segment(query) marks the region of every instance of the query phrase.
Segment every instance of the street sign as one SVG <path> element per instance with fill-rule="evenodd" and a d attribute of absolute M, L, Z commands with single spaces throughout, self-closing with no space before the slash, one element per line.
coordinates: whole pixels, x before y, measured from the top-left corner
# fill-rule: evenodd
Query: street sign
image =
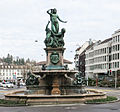
<path fill-rule="evenodd" d="M 14 73 L 13 75 L 13 79 L 16 79 L 16 75 Z"/>

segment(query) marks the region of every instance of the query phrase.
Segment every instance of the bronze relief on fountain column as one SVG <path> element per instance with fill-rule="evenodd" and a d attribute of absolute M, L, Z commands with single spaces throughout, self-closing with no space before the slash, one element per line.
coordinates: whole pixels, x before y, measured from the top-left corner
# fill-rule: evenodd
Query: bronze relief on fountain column
<path fill-rule="evenodd" d="M 50 55 L 50 59 L 51 63 L 56 64 L 58 63 L 60 59 L 59 54 L 60 53 L 54 52 Z"/>

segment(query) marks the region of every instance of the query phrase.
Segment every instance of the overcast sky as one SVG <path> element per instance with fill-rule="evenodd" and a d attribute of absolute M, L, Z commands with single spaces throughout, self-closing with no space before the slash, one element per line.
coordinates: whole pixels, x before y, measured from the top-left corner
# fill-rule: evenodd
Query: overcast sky
<path fill-rule="evenodd" d="M 57 8 L 59 17 L 63 20 L 68 21 L 67 23 L 60 23 L 60 29 L 62 28 L 66 28 L 66 32 L 65 37 L 64 37 L 66 50 L 64 55 L 66 59 L 73 60 L 74 56 L 75 50 L 78 46 L 76 45 L 81 45 L 90 38 L 93 40 L 103 40 L 110 37 L 114 32 L 116 30 L 120 28 L 120 0 L 0 0 L 0 57 L 6 56 L 9 53 L 15 56 L 23 57 L 33 59 L 38 61 L 45 60 L 46 55 L 44 50 L 45 46 L 43 42 L 45 38 L 45 28 L 47 23 L 50 18 L 48 14 L 46 12 L 47 10 L 53 8 Z M 35 40 L 39 40 L 36 44 Z"/>

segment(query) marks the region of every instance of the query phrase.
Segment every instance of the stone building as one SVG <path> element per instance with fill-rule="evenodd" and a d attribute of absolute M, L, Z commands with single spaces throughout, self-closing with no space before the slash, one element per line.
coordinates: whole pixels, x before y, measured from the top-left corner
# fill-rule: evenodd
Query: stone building
<path fill-rule="evenodd" d="M 26 74 L 27 70 L 28 70 L 26 66 L 22 66 L 12 65 L 2 64 L 4 65 L 0 65 L 0 80 L 12 81 L 16 81 L 18 79 L 25 79 L 26 78 Z"/>
<path fill-rule="evenodd" d="M 74 60 L 75 60 L 74 63 L 75 61 L 75 66 L 76 70 L 77 70 L 82 73 L 82 76 L 85 77 L 85 54 L 86 50 L 90 48 L 93 44 L 95 41 L 92 41 L 90 38 L 90 40 L 85 42 L 82 46 L 76 49 L 76 52 Z"/>
<path fill-rule="evenodd" d="M 81 61 L 84 63 L 83 61 L 85 61 L 85 57 L 84 56 L 85 51 L 89 45 L 90 46 L 91 44 L 95 42 L 93 41 L 90 38 L 89 41 L 86 41 L 83 45 L 76 49 L 76 53 L 74 58 L 75 68 L 76 70 L 80 71 L 80 64 L 81 64 Z M 81 60 L 81 59 L 83 59 Z M 84 60 L 82 61 L 82 60 Z"/>
<path fill-rule="evenodd" d="M 115 34 L 112 34 L 111 38 L 105 39 L 105 40 L 101 42 L 99 41 L 94 44 L 91 48 L 87 49 L 85 53 L 86 57 L 85 62 L 86 60 L 86 66 L 85 64 L 86 71 L 85 71 L 87 79 L 89 77 L 96 77 L 101 78 L 107 75 L 107 76 L 111 76 L 115 77 L 115 74 L 118 75 L 120 68 L 120 30 L 118 30 L 113 33 Z"/>

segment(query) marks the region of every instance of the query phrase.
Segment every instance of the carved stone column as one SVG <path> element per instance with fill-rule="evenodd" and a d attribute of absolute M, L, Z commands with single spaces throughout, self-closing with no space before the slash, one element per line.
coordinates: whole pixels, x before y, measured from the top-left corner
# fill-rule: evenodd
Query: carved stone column
<path fill-rule="evenodd" d="M 53 85 L 52 86 L 53 88 L 51 92 L 51 95 L 60 95 L 61 93 L 60 89 L 59 88 L 60 85 L 59 84 L 58 76 L 56 75 L 55 74 L 53 81 Z"/>

